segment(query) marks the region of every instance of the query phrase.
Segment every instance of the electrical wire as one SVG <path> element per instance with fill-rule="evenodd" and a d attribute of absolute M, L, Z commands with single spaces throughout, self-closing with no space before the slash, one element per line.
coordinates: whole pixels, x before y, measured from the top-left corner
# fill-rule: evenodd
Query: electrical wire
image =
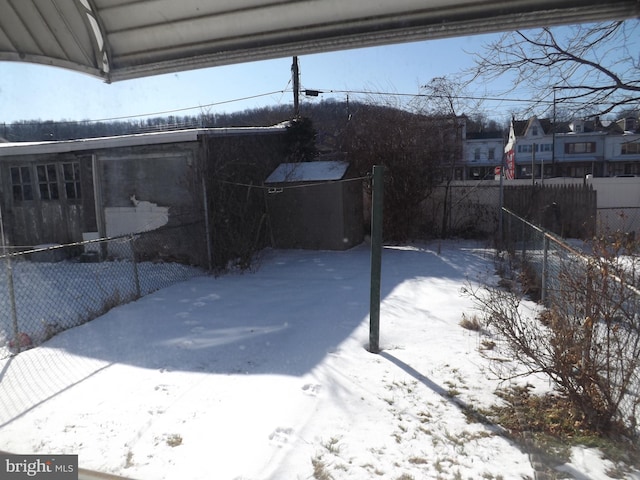
<path fill-rule="evenodd" d="M 25 122 L 13 122 L 22 125 L 39 125 L 45 123 L 58 125 L 91 123 L 104 122 L 137 118 L 158 116 L 193 110 L 213 107 L 238 102 L 280 94 L 280 102 L 286 93 L 290 93 L 294 90 L 288 88 L 291 82 L 289 81 L 284 89 L 278 90 L 242 97 L 205 104 L 155 112 L 137 114 L 102 118 L 98 119 L 67 120 L 48 122 L 37 121 Z M 376 96 L 389 97 L 432 98 L 436 99 L 449 98 L 447 95 L 440 95 L 420 93 L 392 92 L 360 90 L 334 89 L 312 89 L 320 94 L 372 95 Z M 533 103 L 530 99 L 497 97 L 491 96 L 459 95 L 454 98 L 464 100 L 513 103 L 532 103 L 553 105 L 555 100 L 539 100 Z M 572 104 L 577 105 L 582 105 L 577 101 L 564 100 L 561 102 L 555 101 L 556 104 L 568 105 Z"/>
<path fill-rule="evenodd" d="M 356 90 L 316 89 L 313 89 L 321 94 L 330 93 L 368 95 L 390 96 L 401 97 L 424 98 L 446 99 L 451 97 L 444 95 L 417 93 L 388 92 L 378 91 Z M 516 98 L 510 98 L 487 96 L 463 95 L 456 95 L 455 98 L 462 100 L 477 100 L 501 102 L 527 103 L 541 103 L 553 105 L 555 100 L 537 100 L 534 102 L 530 99 Z M 555 103 L 570 104 L 580 105 L 584 102 L 566 100 L 560 101 L 556 100 Z"/>
<path fill-rule="evenodd" d="M 163 115 L 216 106 L 248 100 L 278 94 L 283 94 L 287 92 L 286 88 L 285 90 L 278 90 L 249 96 L 231 99 L 212 103 L 169 110 L 147 113 L 96 119 L 70 120 L 47 122 L 40 121 L 26 122 L 13 122 L 23 125 L 37 125 L 45 123 L 57 124 L 57 125 L 102 122 L 154 116 Z"/>
<path fill-rule="evenodd" d="M 356 177 L 346 179 L 334 180 L 318 181 L 301 185 L 295 185 L 287 186 L 279 184 L 277 187 L 271 186 L 234 182 L 216 179 L 215 182 L 231 185 L 266 190 L 270 193 L 281 193 L 281 190 L 314 187 L 329 184 L 345 183 L 369 179 L 369 174 L 364 176 Z M 281 182 L 273 182 L 277 184 Z"/>

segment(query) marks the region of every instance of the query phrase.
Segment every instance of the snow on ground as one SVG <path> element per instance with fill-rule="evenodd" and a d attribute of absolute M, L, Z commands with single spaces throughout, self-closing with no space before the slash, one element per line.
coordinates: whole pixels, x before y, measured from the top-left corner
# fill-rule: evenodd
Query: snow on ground
<path fill-rule="evenodd" d="M 197 479 L 264 480 L 326 478 L 342 479 L 535 478 L 529 456 L 494 427 L 467 419 L 464 405 L 480 407 L 494 403 L 498 382 L 490 373 L 488 360 L 479 353 L 479 336 L 458 326 L 463 313 L 472 313 L 471 301 L 460 294 L 464 283 L 484 281 L 493 275 L 493 253 L 473 243 L 446 242 L 412 247 L 385 247 L 383 261 L 380 355 L 368 352 L 369 268 L 370 253 L 366 244 L 345 252 L 267 251 L 256 273 L 197 278 L 160 290 L 135 302 L 115 308 L 98 319 L 59 334 L 41 346 L 0 362 L 0 449 L 16 453 L 78 453 L 81 467 L 139 479 Z M 604 479 L 607 463 L 591 450 L 576 449 L 577 455 L 562 469 L 577 478 Z"/>

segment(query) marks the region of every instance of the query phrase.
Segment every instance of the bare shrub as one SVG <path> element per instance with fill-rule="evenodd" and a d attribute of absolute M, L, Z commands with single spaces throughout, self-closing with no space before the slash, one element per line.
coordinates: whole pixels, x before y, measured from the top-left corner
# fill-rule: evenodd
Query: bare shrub
<path fill-rule="evenodd" d="M 638 255 L 629 249 L 630 244 L 615 237 L 594 239 L 591 247 L 592 253 L 589 257 L 569 258 L 559 265 L 557 286 L 548 296 L 547 309 L 524 302 L 525 290 L 506 291 L 498 286 L 466 290 L 485 317 L 488 326 L 500 341 L 505 354 L 519 362 L 525 369 L 521 374 L 542 373 L 550 377 L 558 388 L 581 413 L 588 425 L 600 432 L 609 433 L 623 431 L 635 435 L 640 402 L 637 391 L 640 386 L 640 293 L 637 288 L 638 280 Z"/>

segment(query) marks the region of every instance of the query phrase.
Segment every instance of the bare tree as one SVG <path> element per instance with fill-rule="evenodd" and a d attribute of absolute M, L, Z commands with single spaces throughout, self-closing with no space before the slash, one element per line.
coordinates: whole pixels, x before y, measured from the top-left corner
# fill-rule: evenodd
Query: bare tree
<path fill-rule="evenodd" d="M 408 112 L 392 106 L 386 106 L 366 104 L 351 104 L 352 115 L 343 135 L 343 151 L 347 152 L 354 169 L 361 174 L 369 173 L 374 165 L 385 165 L 384 233 L 387 240 L 402 241 L 424 237 L 427 231 L 433 231 L 432 226 L 424 225 L 421 207 L 423 201 L 429 197 L 441 178 L 442 158 L 448 158 L 447 145 L 439 135 L 442 124 L 438 119 Z"/>
<path fill-rule="evenodd" d="M 442 76 L 432 78 L 427 84 L 421 86 L 420 90 L 421 94 L 414 99 L 411 104 L 412 108 L 417 112 L 422 114 L 434 116 L 446 116 L 455 117 L 462 114 L 479 114 L 482 100 L 469 95 L 466 89 L 465 83 L 459 78 L 455 76 Z"/>
<path fill-rule="evenodd" d="M 483 52 L 476 54 L 476 66 L 469 72 L 474 80 L 482 79 L 491 80 L 506 74 L 515 75 L 512 87 L 507 93 L 525 92 L 531 99 L 531 109 L 543 114 L 553 109 L 555 91 L 555 105 L 562 109 L 575 113 L 598 115 L 618 112 L 628 107 L 637 108 L 640 98 L 640 59 L 638 55 L 638 18 L 625 21 L 619 21 L 531 31 L 516 31 L 503 34 L 499 39 L 486 45 Z"/>
<path fill-rule="evenodd" d="M 463 131 L 466 126 L 466 118 L 459 117 L 461 110 L 469 105 L 465 103 L 468 98 L 464 93 L 464 86 L 459 80 L 449 77 L 435 77 L 427 84 L 422 87 L 423 96 L 419 97 L 420 102 L 416 109 L 427 116 L 437 124 L 439 128 L 433 129 L 431 134 L 442 147 L 439 168 L 441 173 L 439 177 L 444 183 L 445 189 L 442 207 L 443 211 L 441 229 L 441 236 L 448 236 L 451 203 L 450 198 L 451 194 L 450 190 L 452 182 L 455 178 L 456 167 L 460 165 L 463 160 L 463 140 L 466 135 Z"/>

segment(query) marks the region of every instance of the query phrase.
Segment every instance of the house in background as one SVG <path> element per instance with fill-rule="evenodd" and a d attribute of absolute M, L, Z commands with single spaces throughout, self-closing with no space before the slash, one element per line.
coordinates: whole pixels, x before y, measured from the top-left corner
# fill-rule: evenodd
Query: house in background
<path fill-rule="evenodd" d="M 605 142 L 605 156 L 606 162 L 605 166 L 608 176 L 640 176 L 640 126 L 637 118 L 629 117 L 620 120 L 609 126 L 609 134 Z"/>
<path fill-rule="evenodd" d="M 493 180 L 495 176 L 495 168 L 502 164 L 502 156 L 504 148 L 504 137 L 501 131 L 486 131 L 484 132 L 467 132 L 465 142 L 466 146 L 465 150 L 466 156 L 465 180 Z"/>
<path fill-rule="evenodd" d="M 284 163 L 279 165 L 264 182 L 266 200 L 273 245 L 277 248 L 289 248 L 335 250 L 345 250 L 361 243 L 364 237 L 363 224 L 363 202 L 362 179 L 349 177 L 349 163 L 344 161 L 313 161 L 315 162 Z"/>
<path fill-rule="evenodd" d="M 66 141 L 7 143 L 0 144 L 0 178 L 1 186 L 0 205 L 7 244 L 26 248 L 40 244 L 77 242 L 89 237 L 107 237 L 185 224 L 178 238 L 168 238 L 152 249 L 167 248 L 190 263 L 203 263 L 199 257 L 206 248 L 202 171 L 224 155 L 231 162 L 239 162 L 248 156 L 247 151 L 258 149 L 266 168 L 272 168 L 280 161 L 287 123 L 270 127 L 250 127 L 194 129 Z"/>
<path fill-rule="evenodd" d="M 555 145 L 553 160 L 554 164 L 553 172 L 555 176 L 581 178 L 590 175 L 598 177 L 609 176 L 606 168 L 605 157 L 605 144 L 609 133 L 598 119 L 590 120 L 575 119 L 567 124 L 559 124 L 554 135 Z"/>
<path fill-rule="evenodd" d="M 546 119 L 539 119 L 535 116 L 526 121 L 522 121 L 512 120 L 512 126 L 516 141 L 515 144 L 515 178 L 530 178 L 533 176 L 540 178 L 542 169 L 544 171 L 544 176 L 553 176 L 553 159 L 554 137 L 552 130 L 552 122 Z"/>
<path fill-rule="evenodd" d="M 588 174 L 597 177 L 610 177 L 626 175 L 640 175 L 640 132 L 636 118 L 625 118 L 615 122 L 602 122 L 597 118 L 584 120 L 576 119 L 569 122 L 559 122 L 555 124 L 550 120 L 533 117 L 526 121 L 512 120 L 512 127 L 515 137 L 515 178 L 542 178 L 542 171 L 545 178 L 560 177 L 585 178 Z"/>

